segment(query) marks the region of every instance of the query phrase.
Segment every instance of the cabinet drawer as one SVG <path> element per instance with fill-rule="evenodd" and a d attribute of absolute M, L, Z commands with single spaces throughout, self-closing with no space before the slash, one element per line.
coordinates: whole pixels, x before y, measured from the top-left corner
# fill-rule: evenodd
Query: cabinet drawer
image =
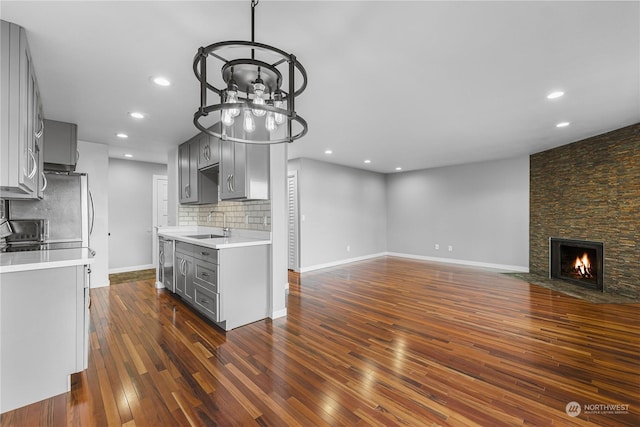
<path fill-rule="evenodd" d="M 219 250 L 200 246 L 193 246 L 193 256 L 198 259 L 202 260 L 209 263 L 218 264 L 218 251 Z"/>
<path fill-rule="evenodd" d="M 195 284 L 194 289 L 194 303 L 196 308 L 203 313 L 208 317 L 213 320 L 217 322 L 221 321 L 219 318 L 219 298 L 218 294 L 210 292 L 205 289 L 199 285 Z"/>
<path fill-rule="evenodd" d="M 209 263 L 205 263 L 199 260 L 195 260 L 195 271 L 194 282 L 199 285 L 214 293 L 218 293 L 217 282 L 217 265 Z"/>
<path fill-rule="evenodd" d="M 188 255 L 193 255 L 194 250 L 194 246 L 191 244 L 179 241 L 175 241 L 175 252 L 179 252 Z"/>

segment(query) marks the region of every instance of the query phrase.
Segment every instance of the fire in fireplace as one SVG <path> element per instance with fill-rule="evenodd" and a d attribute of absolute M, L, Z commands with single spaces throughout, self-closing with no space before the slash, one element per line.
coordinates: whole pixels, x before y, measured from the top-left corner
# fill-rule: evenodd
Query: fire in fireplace
<path fill-rule="evenodd" d="M 599 242 L 554 238 L 550 238 L 550 277 L 566 280 L 591 288 L 604 291 L 603 276 L 603 243 Z"/>

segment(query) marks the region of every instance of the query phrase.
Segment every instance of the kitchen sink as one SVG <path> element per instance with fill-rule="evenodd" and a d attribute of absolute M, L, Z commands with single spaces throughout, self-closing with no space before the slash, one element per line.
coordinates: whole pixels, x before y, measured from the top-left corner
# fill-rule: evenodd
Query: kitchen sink
<path fill-rule="evenodd" d="M 197 239 L 204 239 L 217 238 L 221 238 L 226 237 L 222 235 L 210 234 L 201 234 L 199 235 L 193 235 L 185 236 L 185 237 Z"/>

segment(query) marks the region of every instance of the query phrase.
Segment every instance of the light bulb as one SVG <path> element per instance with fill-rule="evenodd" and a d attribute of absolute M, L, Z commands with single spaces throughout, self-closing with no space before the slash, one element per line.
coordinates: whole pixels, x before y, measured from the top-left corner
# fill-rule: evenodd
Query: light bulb
<path fill-rule="evenodd" d="M 284 108 L 284 103 L 282 99 L 282 94 L 280 90 L 279 89 L 275 91 L 274 98 L 274 107 L 279 108 Z M 275 113 L 275 120 L 278 125 L 283 124 L 285 121 L 285 117 L 284 115 L 279 113 Z"/>
<path fill-rule="evenodd" d="M 256 127 L 255 122 L 252 115 L 250 110 L 246 109 L 245 111 L 244 109 L 244 114 L 243 127 L 245 131 L 250 133 L 254 131 Z"/>
<path fill-rule="evenodd" d="M 253 104 L 258 105 L 265 105 L 264 92 L 265 86 L 260 78 L 258 78 L 253 85 L 254 93 Z M 257 109 L 253 109 L 253 114 L 258 117 L 262 116 L 266 114 L 266 110 Z"/>
<path fill-rule="evenodd" d="M 229 126 L 233 125 L 234 121 L 234 118 L 231 109 L 223 109 L 221 112 L 221 121 L 224 125 Z"/>
<path fill-rule="evenodd" d="M 238 103 L 238 95 L 237 90 L 227 90 L 227 94 L 226 103 Z M 234 108 L 228 110 L 232 118 L 235 117 L 239 116 L 240 112 L 240 108 Z"/>
<path fill-rule="evenodd" d="M 265 122 L 265 126 L 267 130 L 271 132 L 276 130 L 278 126 L 276 122 L 275 115 L 274 113 L 269 111 L 266 116 Z"/>

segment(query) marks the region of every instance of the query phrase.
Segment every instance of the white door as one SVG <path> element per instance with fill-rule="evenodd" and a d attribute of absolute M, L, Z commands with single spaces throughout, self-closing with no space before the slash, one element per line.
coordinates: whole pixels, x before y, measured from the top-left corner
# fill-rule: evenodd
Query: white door
<path fill-rule="evenodd" d="M 297 171 L 293 171 L 288 173 L 288 269 L 295 271 L 299 271 L 299 236 L 298 213 L 298 202 L 297 179 Z"/>
<path fill-rule="evenodd" d="M 157 231 L 158 227 L 164 227 L 168 225 L 168 181 L 167 176 L 155 175 L 153 177 L 153 220 L 152 244 L 153 252 L 153 264 L 157 267 L 158 257 L 158 244 Z"/>

